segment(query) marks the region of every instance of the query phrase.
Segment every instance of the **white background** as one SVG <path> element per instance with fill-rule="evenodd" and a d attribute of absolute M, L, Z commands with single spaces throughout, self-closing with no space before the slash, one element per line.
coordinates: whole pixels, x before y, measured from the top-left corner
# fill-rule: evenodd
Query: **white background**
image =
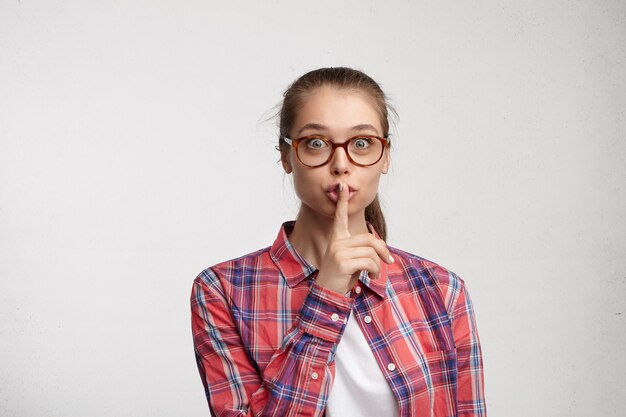
<path fill-rule="evenodd" d="M 474 302 L 483 347 L 488 408 L 490 416 L 624 416 L 626 412 L 626 142 L 626 4 L 622 1 L 341 1 L 2 1 L 0 8 L 0 416 L 205 416 L 209 414 L 194 359 L 190 328 L 189 296 L 193 279 L 204 267 L 271 245 L 282 221 L 294 218 L 298 206 L 290 181 L 277 162 L 275 121 L 268 120 L 287 85 L 304 72 L 322 66 L 346 65 L 360 68 L 380 82 L 401 115 L 394 135 L 393 169 L 382 181 L 380 191 L 389 225 L 389 244 L 438 262 L 464 277 Z"/>

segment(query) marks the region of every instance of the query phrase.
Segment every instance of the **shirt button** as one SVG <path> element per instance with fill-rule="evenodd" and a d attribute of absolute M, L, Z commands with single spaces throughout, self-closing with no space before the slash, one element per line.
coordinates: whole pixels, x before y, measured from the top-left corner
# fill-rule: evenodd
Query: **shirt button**
<path fill-rule="evenodd" d="M 313 380 L 317 380 L 319 376 L 317 372 L 316 373 L 315 371 L 311 373 L 311 377 Z"/>
<path fill-rule="evenodd" d="M 372 319 L 371 316 L 368 315 L 364 317 L 364 318 L 365 323 L 369 323 L 367 324 L 371 323 Z"/>
<path fill-rule="evenodd" d="M 390 371 L 394 371 L 396 368 L 396 367 L 394 363 L 390 363 L 387 365 L 387 369 Z"/>
<path fill-rule="evenodd" d="M 336 313 L 333 313 L 331 316 L 331 320 L 334 322 L 338 321 L 339 317 L 340 316 Z"/>
<path fill-rule="evenodd" d="M 355 289 L 356 294 L 360 294 L 362 290 L 360 286 L 357 286 Z"/>

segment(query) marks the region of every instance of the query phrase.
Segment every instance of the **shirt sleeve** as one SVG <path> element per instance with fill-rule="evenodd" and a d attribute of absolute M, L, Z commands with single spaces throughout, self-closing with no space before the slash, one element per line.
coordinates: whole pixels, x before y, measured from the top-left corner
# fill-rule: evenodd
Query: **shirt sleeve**
<path fill-rule="evenodd" d="M 458 415 L 468 417 L 486 417 L 486 409 L 484 395 L 484 388 L 483 365 L 480 343 L 477 331 L 472 304 L 464 284 L 462 285 L 457 299 L 454 304 L 451 316 L 453 331 L 457 353 L 457 395 Z"/>
<path fill-rule="evenodd" d="M 196 359 L 212 416 L 321 416 L 323 412 L 332 381 L 332 375 L 329 367 L 334 344 L 338 343 L 345 327 L 343 318 L 348 317 L 353 300 L 314 284 L 311 287 L 294 325 L 286 335 L 279 350 L 275 352 L 266 368 L 261 373 L 250 359 L 234 322 L 229 303 L 217 276 L 208 269 L 195 279 L 191 295 L 192 330 Z"/>

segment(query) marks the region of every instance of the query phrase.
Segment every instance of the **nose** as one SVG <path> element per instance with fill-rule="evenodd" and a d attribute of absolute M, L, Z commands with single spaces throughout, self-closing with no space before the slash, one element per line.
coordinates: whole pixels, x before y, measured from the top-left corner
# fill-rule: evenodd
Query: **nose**
<path fill-rule="evenodd" d="M 332 173 L 339 176 L 345 174 L 349 173 L 351 164 L 349 160 L 345 150 L 339 147 L 334 150 L 334 153 L 331 158 L 329 165 Z"/>

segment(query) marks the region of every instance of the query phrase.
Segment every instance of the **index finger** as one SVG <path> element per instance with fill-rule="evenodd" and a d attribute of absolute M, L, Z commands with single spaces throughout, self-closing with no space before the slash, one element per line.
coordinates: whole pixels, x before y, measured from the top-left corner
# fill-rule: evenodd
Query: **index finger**
<path fill-rule="evenodd" d="M 338 200 L 336 206 L 333 228 L 333 233 L 334 237 L 341 238 L 350 237 L 350 234 L 348 224 L 348 209 L 349 191 L 348 186 L 344 183 L 340 183 L 339 186 Z"/>

